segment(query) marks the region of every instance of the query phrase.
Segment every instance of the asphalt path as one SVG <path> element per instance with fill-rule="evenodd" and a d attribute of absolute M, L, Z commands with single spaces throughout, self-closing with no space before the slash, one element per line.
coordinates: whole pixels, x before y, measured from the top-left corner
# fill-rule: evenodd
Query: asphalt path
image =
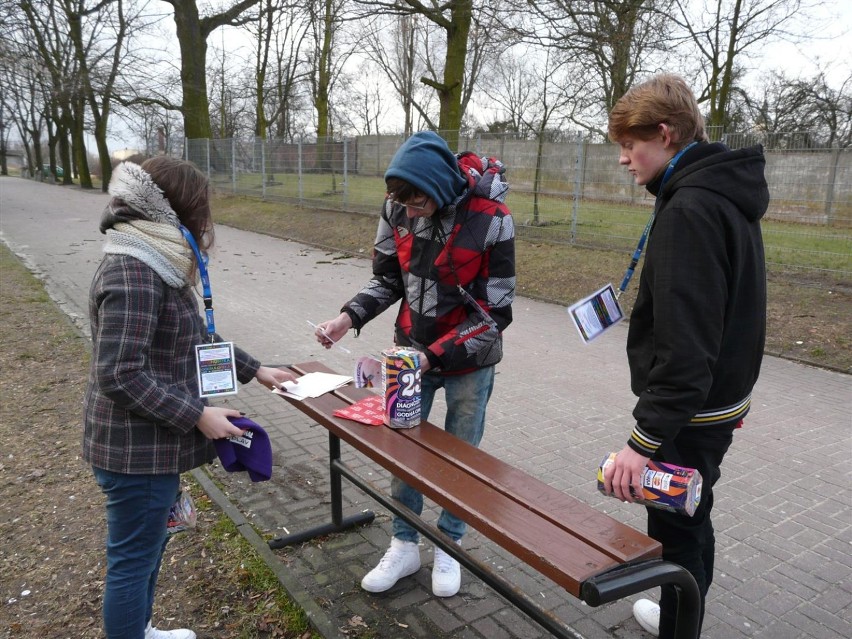
<path fill-rule="evenodd" d="M 717 573 L 709 596 L 704 636 L 731 639 L 742 637 L 833 639 L 852 636 L 852 382 L 850 376 L 766 356 L 751 411 L 726 458 L 716 497 Z M 514 322 L 505 333 L 505 352 L 490 405 L 483 449 L 639 529 L 644 529 L 644 510 L 600 495 L 595 488 L 594 469 L 606 453 L 621 449 L 632 427 L 632 397 L 625 354 L 626 324 L 619 325 L 590 345 L 583 344 L 563 307 L 518 297 L 514 306 Z M 318 347 L 309 324 L 334 317 L 342 304 L 370 277 L 369 262 L 275 238 L 219 226 L 209 265 L 218 330 L 269 364 L 319 359 L 343 373 L 351 370 L 357 357 L 390 346 L 393 313 L 387 313 L 367 326 L 357 339 L 347 335 L 342 344 L 352 352 Z M 0 178 L 0 238 L 44 283 L 49 294 L 87 336 L 87 289 L 102 254 L 103 237 L 97 228 L 107 195 L 13 178 Z M 505 603 L 466 575 L 461 595 L 435 604 L 412 599 L 410 619 L 426 619 L 393 637 L 429 637 L 429 622 L 458 637 L 539 637 L 538 628 L 506 621 Z M 533 584 L 545 596 L 559 598 L 553 609 L 583 637 L 645 637 L 630 615 L 630 599 L 594 609 L 559 596 L 551 587 Z M 282 417 L 280 437 L 295 451 L 280 464 L 292 463 L 321 478 L 325 471 L 319 442 L 304 443 L 297 421 Z M 316 503 L 297 512 L 294 500 L 271 503 L 246 491 L 232 498 L 242 510 L 254 510 L 255 524 L 275 532 L 281 512 L 309 518 L 319 507 Z M 395 597 L 366 599 L 350 586 L 349 610 L 366 603 L 402 615 L 407 603 Z M 277 420 L 272 411 L 284 412 L 284 404 L 270 404 L 252 388 L 240 396 Z M 492 554 L 483 539 L 472 532 L 470 543 Z M 388 540 L 385 534 L 370 537 L 378 548 Z M 442 410 L 438 401 L 431 421 L 440 422 Z M 369 500 L 350 495 L 351 502 L 369 505 Z M 367 567 L 376 559 L 369 556 L 360 561 Z M 619 274 L 605 274 L 602 285 Z M 311 581 L 306 569 L 302 583 Z"/>

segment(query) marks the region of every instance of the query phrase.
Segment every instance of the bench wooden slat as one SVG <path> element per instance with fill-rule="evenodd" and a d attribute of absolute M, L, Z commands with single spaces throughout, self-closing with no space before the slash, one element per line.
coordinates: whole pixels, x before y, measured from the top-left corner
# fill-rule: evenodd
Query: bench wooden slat
<path fill-rule="evenodd" d="M 372 389 L 357 389 L 347 386 L 318 398 L 289 402 L 330 431 L 329 448 L 332 522 L 280 539 L 277 547 L 340 531 L 373 519 L 373 513 L 363 520 L 342 517 L 341 477 L 345 477 L 394 512 L 398 512 L 385 492 L 357 474 L 340 459 L 340 439 L 448 510 L 454 512 L 488 538 L 589 605 L 596 606 L 670 582 L 679 589 L 676 636 L 680 639 L 694 639 L 698 633 L 700 594 L 694 579 L 683 567 L 656 558 L 661 555 L 658 543 L 571 497 L 426 422 L 413 429 L 394 430 L 383 426 L 369 426 L 334 416 L 334 411 L 374 393 Z M 435 530 L 427 525 L 421 529 L 495 590 L 555 636 L 566 639 L 576 634 L 554 617 L 550 611 L 487 566 L 435 534 Z M 301 374 L 317 371 L 333 372 L 318 361 L 289 366 Z M 421 528 L 412 514 L 411 522 Z"/>
<path fill-rule="evenodd" d="M 560 491 L 487 453 L 460 440 L 434 425 L 425 422 L 418 428 L 398 431 L 424 447 L 462 467 L 465 472 L 495 487 L 525 507 L 622 563 L 661 556 L 662 551 L 660 543 L 596 510 L 583 502 Z M 361 389 L 347 386 L 337 390 L 335 394 L 353 403 L 373 393 L 372 389 Z M 330 372 L 322 363 L 313 362 L 305 366 L 305 372 L 321 371 Z"/>
<path fill-rule="evenodd" d="M 346 405 L 346 401 L 329 393 L 319 398 L 302 400 L 299 405 L 302 410 L 336 435 L 410 485 L 430 495 L 438 505 L 456 513 L 470 525 L 573 594 L 579 596 L 581 583 L 590 577 L 620 564 L 611 557 L 590 547 L 582 540 L 566 535 L 564 530 L 547 519 L 531 516 L 530 510 L 508 497 L 492 486 L 436 454 L 430 453 L 415 442 L 384 426 L 372 427 L 341 418 L 329 417 L 333 411 Z"/>
<path fill-rule="evenodd" d="M 532 516 L 528 508 L 503 494 L 494 486 L 439 455 L 424 449 L 414 440 L 384 426 L 373 427 L 331 416 L 333 411 L 346 405 L 346 400 L 327 393 L 321 397 L 300 402 L 300 409 L 352 446 L 415 488 L 430 495 L 438 505 L 456 513 L 477 530 L 573 594 L 579 596 L 581 583 L 590 577 L 619 564 L 616 560 L 594 548 L 581 539 L 566 535 L 565 530 L 546 518 Z"/>
<path fill-rule="evenodd" d="M 491 483 L 540 516 L 547 519 L 622 563 L 635 560 L 661 556 L 661 545 L 631 527 L 617 521 L 573 497 L 560 491 L 512 466 L 474 447 L 466 448 L 456 446 L 447 438 L 458 439 L 431 424 L 416 435 L 418 439 L 440 454 L 452 453 L 454 461 L 462 463 L 469 473 Z"/>

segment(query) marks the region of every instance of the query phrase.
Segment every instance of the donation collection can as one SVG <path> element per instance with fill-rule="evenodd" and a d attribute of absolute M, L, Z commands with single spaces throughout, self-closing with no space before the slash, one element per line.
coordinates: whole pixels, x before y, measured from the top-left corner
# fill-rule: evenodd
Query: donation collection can
<path fill-rule="evenodd" d="M 642 474 L 642 491 L 636 502 L 646 506 L 692 516 L 700 502 L 702 487 L 702 476 L 697 470 L 657 461 L 649 460 Z M 600 464 L 597 474 L 597 485 L 600 492 L 604 493 L 604 473 L 607 467 L 614 462 L 617 453 L 610 453 Z"/>
<path fill-rule="evenodd" d="M 421 423 L 421 378 L 420 353 L 415 350 L 403 348 L 394 348 L 381 351 L 381 364 L 383 392 L 383 407 L 384 423 L 392 428 L 411 428 Z"/>

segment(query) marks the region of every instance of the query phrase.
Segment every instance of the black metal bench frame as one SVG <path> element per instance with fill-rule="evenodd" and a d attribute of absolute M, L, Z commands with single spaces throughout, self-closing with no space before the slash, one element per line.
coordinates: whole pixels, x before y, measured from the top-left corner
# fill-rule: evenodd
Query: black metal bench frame
<path fill-rule="evenodd" d="M 578 639 L 579 635 L 535 601 L 488 566 L 471 555 L 441 532 L 368 480 L 359 475 L 341 459 L 341 442 L 339 437 L 329 430 L 329 457 L 331 521 L 305 530 L 270 540 L 269 547 L 275 549 L 304 542 L 320 536 L 346 531 L 373 521 L 376 513 L 368 510 L 349 517 L 343 517 L 342 478 L 346 479 L 385 508 L 406 521 L 421 534 L 456 559 L 464 567 L 554 636 L 563 639 Z M 681 566 L 658 558 L 625 563 L 583 581 L 580 590 L 580 598 L 589 605 L 595 607 L 666 584 L 673 585 L 678 592 L 678 602 L 676 639 L 696 639 L 699 620 L 700 597 L 697 585 L 692 575 Z M 309 414 L 299 402 L 290 403 Z M 294 365 L 292 370 L 302 373 L 301 365 Z"/>

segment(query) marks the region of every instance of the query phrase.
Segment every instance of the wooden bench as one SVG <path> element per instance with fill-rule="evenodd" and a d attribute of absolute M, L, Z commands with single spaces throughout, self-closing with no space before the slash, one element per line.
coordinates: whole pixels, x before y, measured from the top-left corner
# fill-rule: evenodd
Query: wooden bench
<path fill-rule="evenodd" d="M 268 542 L 271 548 L 278 548 L 373 521 L 374 513 L 367 511 L 345 519 L 342 514 L 342 476 L 445 550 L 470 571 L 555 636 L 576 637 L 575 632 L 500 575 L 455 544 L 449 538 L 343 463 L 340 457 L 340 439 L 422 493 L 438 505 L 450 511 L 491 540 L 587 604 L 595 607 L 666 583 L 675 585 L 679 594 L 677 638 L 691 639 L 697 636 L 699 593 L 693 577 L 682 567 L 662 560 L 660 543 L 514 467 L 462 441 L 426 421 L 411 429 L 398 430 L 380 426 L 370 426 L 334 416 L 333 412 L 374 392 L 349 385 L 315 399 L 287 400 L 329 431 L 331 502 L 331 522 Z M 289 366 L 298 375 L 316 371 L 333 372 L 317 361 Z"/>

